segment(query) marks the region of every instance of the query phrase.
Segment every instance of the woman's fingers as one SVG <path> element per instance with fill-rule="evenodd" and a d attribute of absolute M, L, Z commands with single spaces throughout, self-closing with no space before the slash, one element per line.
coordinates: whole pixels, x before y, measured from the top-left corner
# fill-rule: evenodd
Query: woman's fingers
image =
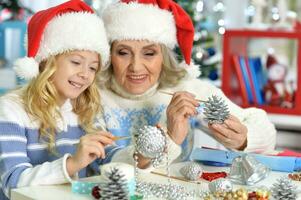
<path fill-rule="evenodd" d="M 195 99 L 195 96 L 190 93 L 186 92 L 176 92 L 173 97 L 171 101 L 171 104 L 174 106 L 178 106 L 178 104 L 179 104 L 184 101 L 184 102 L 188 102 L 194 106 L 195 107 L 199 106 L 199 102 Z"/>

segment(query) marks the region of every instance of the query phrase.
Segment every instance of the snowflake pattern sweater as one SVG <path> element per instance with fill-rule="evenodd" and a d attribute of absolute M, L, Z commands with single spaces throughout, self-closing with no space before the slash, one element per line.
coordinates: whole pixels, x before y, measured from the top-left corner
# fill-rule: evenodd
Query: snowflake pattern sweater
<path fill-rule="evenodd" d="M 109 131 L 118 136 L 131 135 L 140 127 L 144 125 L 155 125 L 158 123 L 165 128 L 167 123 L 166 114 L 166 109 L 172 97 L 160 92 L 157 85 L 154 86 L 142 95 L 131 95 L 126 92 L 112 79 L 111 89 L 101 88 L 101 95 L 104 111 L 104 115 L 99 120 Z M 193 78 L 187 78 L 175 87 L 163 90 L 172 93 L 179 91 L 187 91 L 195 94 L 197 99 L 207 100 L 208 96 L 217 95 L 225 100 L 229 108 L 231 114 L 239 118 L 242 123 L 248 128 L 247 140 L 247 146 L 245 151 L 250 152 L 258 152 L 263 153 L 275 150 L 276 132 L 274 125 L 269 120 L 265 111 L 255 108 L 243 109 L 233 103 L 225 96 L 221 90 L 208 82 Z M 188 135 L 181 147 L 169 140 L 172 155 L 172 159 L 176 158 L 182 149 L 181 160 L 187 159 L 195 141 L 193 134 L 195 129 L 203 129 L 202 135 L 196 139 L 201 140 L 210 134 L 207 124 L 204 120 L 204 116 L 200 115 L 190 119 L 190 129 Z M 124 146 L 128 146 L 129 155 L 133 151 L 129 141 L 119 141 L 118 144 Z M 218 142 L 211 137 L 211 140 L 216 143 Z"/>
<path fill-rule="evenodd" d="M 71 180 L 66 171 L 66 160 L 69 155 L 74 153 L 76 149 L 76 144 L 81 136 L 84 135 L 84 131 L 79 127 L 77 117 L 72 111 L 72 106 L 69 100 L 60 108 L 63 120 L 58 121 L 59 132 L 56 137 L 56 150 L 59 155 L 54 155 L 48 152 L 46 144 L 42 142 L 39 138 L 38 130 L 39 124 L 31 120 L 25 111 L 20 99 L 20 90 L 0 97 L 0 166 L 1 184 L 0 199 L 3 200 L 9 198 L 11 188 L 35 185 L 46 185 L 66 183 Z M 116 145 L 105 148 L 107 157 L 103 160 L 97 160 L 89 166 L 94 170 L 98 170 L 98 166 L 104 163 L 110 162 L 114 154 L 119 149 Z M 77 177 L 82 177 L 86 176 L 86 168 L 78 173 Z"/>

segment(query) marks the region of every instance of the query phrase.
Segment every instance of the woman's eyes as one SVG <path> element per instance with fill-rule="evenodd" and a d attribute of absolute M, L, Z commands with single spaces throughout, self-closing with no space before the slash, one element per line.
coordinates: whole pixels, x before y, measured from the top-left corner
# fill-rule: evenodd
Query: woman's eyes
<path fill-rule="evenodd" d="M 81 63 L 79 61 L 71 60 L 71 63 L 75 65 L 80 65 Z"/>
<path fill-rule="evenodd" d="M 156 51 L 146 51 L 141 53 L 145 56 L 152 56 L 156 55 Z M 123 50 L 121 50 L 117 52 L 119 54 L 117 55 L 123 56 L 131 54 L 130 53 L 130 52 Z"/>
<path fill-rule="evenodd" d="M 129 54 L 127 51 L 123 50 L 120 50 L 117 52 L 119 56 L 120 54 L 121 56 Z"/>
<path fill-rule="evenodd" d="M 149 56 L 154 56 L 155 54 L 155 52 L 147 52 L 145 53 L 144 54 L 144 55 Z"/>

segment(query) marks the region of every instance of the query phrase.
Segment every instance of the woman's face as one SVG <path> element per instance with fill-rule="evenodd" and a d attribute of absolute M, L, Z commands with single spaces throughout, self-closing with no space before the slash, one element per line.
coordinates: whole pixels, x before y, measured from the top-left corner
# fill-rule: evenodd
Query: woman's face
<path fill-rule="evenodd" d="M 113 70 L 114 76 L 118 84 L 123 87 L 123 89 L 129 93 L 134 94 L 142 94 L 158 82 L 162 68 L 163 58 L 160 45 L 152 42 L 144 41 L 118 41 L 114 42 L 112 46 L 111 59 Z"/>
<path fill-rule="evenodd" d="M 95 78 L 96 73 L 99 67 L 99 54 L 91 51 L 72 51 L 71 53 L 59 55 L 56 61 L 57 65 L 57 69 L 52 79 L 52 81 L 58 92 L 59 96 L 59 105 L 63 104 L 67 99 L 75 99 L 90 86 L 93 82 Z"/>

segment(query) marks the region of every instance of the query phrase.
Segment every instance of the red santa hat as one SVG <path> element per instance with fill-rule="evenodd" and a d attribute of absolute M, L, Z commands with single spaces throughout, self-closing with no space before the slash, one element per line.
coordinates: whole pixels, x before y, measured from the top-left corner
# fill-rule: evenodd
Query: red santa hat
<path fill-rule="evenodd" d="M 103 18 L 107 33 L 108 38 L 110 42 L 117 40 L 146 40 L 164 44 L 169 48 L 173 48 L 178 44 L 187 65 L 190 65 L 194 33 L 194 29 L 192 21 L 187 13 L 176 3 L 172 0 L 123 0 L 109 6 L 104 11 Z"/>
<path fill-rule="evenodd" d="M 27 36 L 27 57 L 21 58 L 16 61 L 14 65 L 14 68 L 18 76 L 25 79 L 31 79 L 39 74 L 39 63 L 52 55 L 56 55 L 71 50 L 87 50 L 94 51 L 100 54 L 102 67 L 109 60 L 109 46 L 102 20 L 98 17 L 90 7 L 82 1 L 78 0 L 72 0 L 51 8 L 37 12 L 31 19 L 28 25 Z"/>

